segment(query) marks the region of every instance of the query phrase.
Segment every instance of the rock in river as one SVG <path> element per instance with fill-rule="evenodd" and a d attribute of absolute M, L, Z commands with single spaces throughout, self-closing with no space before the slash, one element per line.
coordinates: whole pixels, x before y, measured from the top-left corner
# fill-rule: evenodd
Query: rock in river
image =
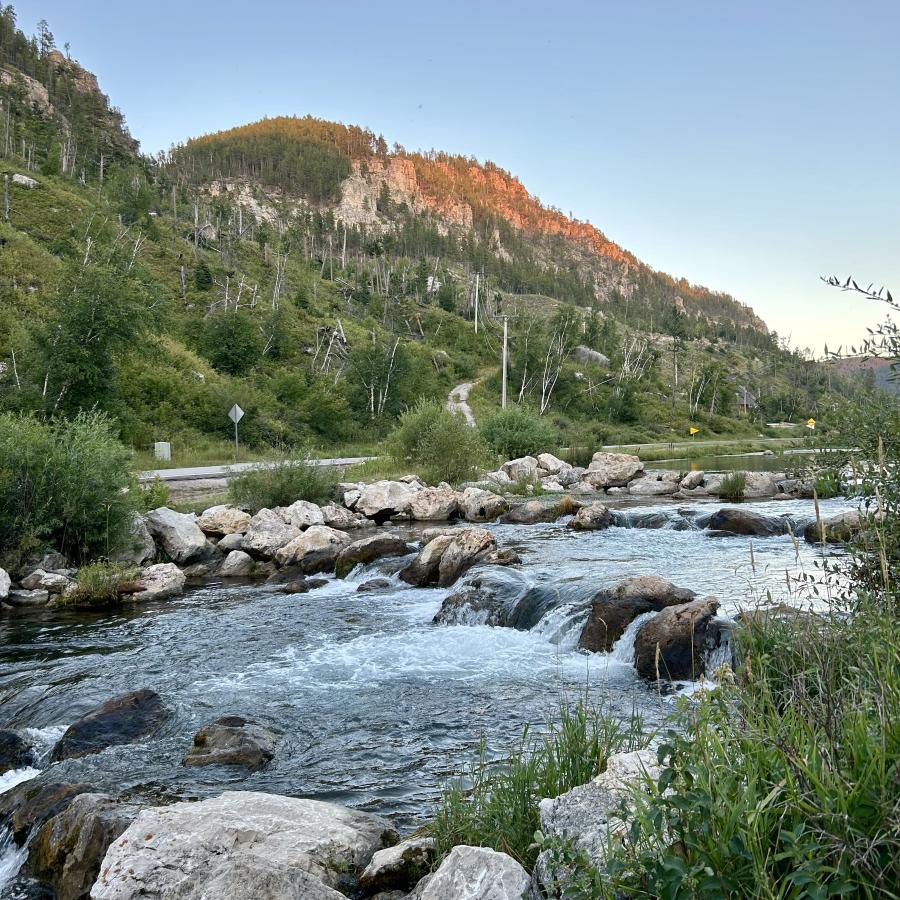
<path fill-rule="evenodd" d="M 179 513 L 166 507 L 161 507 L 147 513 L 145 521 L 152 536 L 162 547 L 172 561 L 182 565 L 198 561 L 207 554 L 207 543 L 205 535 L 198 525 L 193 514 Z"/>
<path fill-rule="evenodd" d="M 411 548 L 407 545 L 405 541 L 395 535 L 383 534 L 377 534 L 351 543 L 347 546 L 343 547 L 337 557 L 335 565 L 335 575 L 339 578 L 344 578 L 357 564 L 366 564 L 380 558 L 394 556 L 401 556 L 411 552 Z"/>
<path fill-rule="evenodd" d="M 459 506 L 461 514 L 469 522 L 481 522 L 494 521 L 508 509 L 508 503 L 504 498 L 490 491 L 468 486 L 459 497 Z"/>
<path fill-rule="evenodd" d="M 23 782 L 0 795 L 0 827 L 8 827 L 17 843 L 22 845 L 35 828 L 67 807 L 74 797 L 91 790 L 89 785 L 60 782 L 48 782 L 39 778 Z"/>
<path fill-rule="evenodd" d="M 640 626 L 635 639 L 635 668 L 640 676 L 650 679 L 660 678 L 672 680 L 695 679 L 704 673 L 709 625 L 719 606 L 719 601 L 713 597 L 706 597 L 684 604 L 666 608 Z"/>
<path fill-rule="evenodd" d="M 612 515 L 607 506 L 599 501 L 596 501 L 579 509 L 567 524 L 568 528 L 575 530 L 600 530 L 609 527 L 613 521 Z"/>
<path fill-rule="evenodd" d="M 34 764 L 34 756 L 32 748 L 17 732 L 10 730 L 0 730 L 0 776 L 8 771 Z"/>
<path fill-rule="evenodd" d="M 409 515 L 416 521 L 447 521 L 457 513 L 459 502 L 458 493 L 448 486 L 424 488 L 415 493 L 410 500 L 408 508 Z"/>
<path fill-rule="evenodd" d="M 146 808 L 109 849 L 91 893 L 91 900 L 167 900 L 176 896 L 179 900 L 250 900 L 342 900 L 336 889 L 344 873 L 364 868 L 377 850 L 397 840 L 389 823 L 381 817 L 323 802 L 241 790 L 198 802 L 180 802 L 168 806 Z"/>
<path fill-rule="evenodd" d="M 625 579 L 611 589 L 600 590 L 592 599 L 590 613 L 580 636 L 579 647 L 594 652 L 609 652 L 624 633 L 629 624 L 641 614 L 675 605 L 684 604 L 695 598 L 695 593 L 688 589 L 680 588 L 657 576 L 638 576 Z"/>
<path fill-rule="evenodd" d="M 360 495 L 354 506 L 356 510 L 369 518 L 381 523 L 394 516 L 405 514 L 415 493 L 419 490 L 418 486 L 396 481 L 381 480 L 365 486 L 361 491 Z"/>
<path fill-rule="evenodd" d="M 80 757 L 99 752 L 109 746 L 133 743 L 155 732 L 170 715 L 159 695 L 152 690 L 143 689 L 120 696 L 107 701 L 70 725 L 54 748 L 51 757 L 53 761 Z"/>
<path fill-rule="evenodd" d="M 279 514 L 269 508 L 263 508 L 254 515 L 243 538 L 241 545 L 242 550 L 257 558 L 270 559 L 282 548 L 301 535 L 300 529 L 285 522 Z"/>
<path fill-rule="evenodd" d="M 556 504 L 549 504 L 539 500 L 535 499 L 513 506 L 502 518 L 502 522 L 508 524 L 534 524 L 554 521 L 560 516 Z"/>
<path fill-rule="evenodd" d="M 380 891 L 399 890 L 408 890 L 429 872 L 435 853 L 435 843 L 431 837 L 407 839 L 393 846 L 376 852 L 359 879 L 360 888 L 368 894 Z"/>
<path fill-rule="evenodd" d="M 767 517 L 749 510 L 734 508 L 723 508 L 714 513 L 707 519 L 699 519 L 698 523 L 712 531 L 738 535 L 759 536 L 770 536 L 784 534 L 788 527 L 785 519 L 778 517 Z"/>
<path fill-rule="evenodd" d="M 29 848 L 29 865 L 34 876 L 53 888 L 57 900 L 86 900 L 99 873 L 101 863 L 111 843 L 123 833 L 138 814 L 138 806 L 121 802 L 108 795 L 95 793 L 81 793 L 72 799 L 64 810 L 51 818 L 44 824 Z"/>
<path fill-rule="evenodd" d="M 278 564 L 282 566 L 299 566 L 304 573 L 311 574 L 332 570 L 340 552 L 351 540 L 346 533 L 323 525 L 313 525 L 276 552 L 275 557 Z"/>
<path fill-rule="evenodd" d="M 815 544 L 824 542 L 829 543 L 846 543 L 853 539 L 860 532 L 860 516 L 858 510 L 852 510 L 824 520 L 811 522 L 804 530 L 804 537 L 807 542 Z"/>
<path fill-rule="evenodd" d="M 253 768 L 259 768 L 267 764 L 274 756 L 278 740 L 275 734 L 261 723 L 238 716 L 225 716 L 205 726 L 194 736 L 193 745 L 181 764 L 188 766 L 225 765 L 237 765 Z"/>
<path fill-rule="evenodd" d="M 601 451 L 594 454 L 587 471 L 583 477 L 583 481 L 587 482 L 595 488 L 607 488 L 615 486 L 625 486 L 643 471 L 644 465 L 638 457 L 634 455 L 605 452 Z"/>
<path fill-rule="evenodd" d="M 131 595 L 131 599 L 135 601 L 155 601 L 179 595 L 183 592 L 186 580 L 185 574 L 173 563 L 159 563 L 143 568 L 138 580 L 141 590 Z"/>
<path fill-rule="evenodd" d="M 227 505 L 216 505 L 205 510 L 197 519 L 197 525 L 204 533 L 219 536 L 242 533 L 246 531 L 249 526 L 251 519 L 250 514 L 243 510 Z"/>

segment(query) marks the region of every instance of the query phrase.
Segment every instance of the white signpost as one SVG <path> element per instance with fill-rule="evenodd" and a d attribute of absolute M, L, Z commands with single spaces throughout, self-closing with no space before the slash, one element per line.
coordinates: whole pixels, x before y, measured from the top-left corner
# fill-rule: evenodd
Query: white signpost
<path fill-rule="evenodd" d="M 235 459 L 237 462 L 239 450 L 238 427 L 238 423 L 244 417 L 244 412 L 238 404 L 234 404 L 228 414 L 229 419 L 233 422 L 234 426 Z"/>

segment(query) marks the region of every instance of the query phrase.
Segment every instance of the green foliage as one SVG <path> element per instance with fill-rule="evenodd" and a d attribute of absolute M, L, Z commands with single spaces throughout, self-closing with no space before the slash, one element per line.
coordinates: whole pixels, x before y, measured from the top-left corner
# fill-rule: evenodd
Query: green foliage
<path fill-rule="evenodd" d="M 105 561 L 100 561 L 80 567 L 77 573 L 75 587 L 62 597 L 63 604 L 78 607 L 106 607 L 120 602 L 123 589 L 129 588 L 134 584 L 138 574 L 137 569 L 118 565 Z"/>
<path fill-rule="evenodd" d="M 271 464 L 266 464 L 243 471 L 229 480 L 229 492 L 232 502 L 255 512 L 262 508 L 273 508 L 279 506 L 288 506 L 299 499 L 319 503 L 328 501 L 333 496 L 335 484 L 333 472 L 312 462 L 309 454 L 294 452 L 283 456 Z"/>
<path fill-rule="evenodd" d="M 137 502 L 127 480 L 132 455 L 117 439 L 109 419 L 98 413 L 82 413 L 70 420 L 56 420 L 46 423 L 26 415 L 0 414 L 0 544 L 13 562 L 31 552 L 50 548 L 58 550 L 76 561 L 111 555 L 127 543 L 131 516 Z"/>
<path fill-rule="evenodd" d="M 558 437 L 557 432 L 551 424 L 530 408 L 522 405 L 512 404 L 504 410 L 500 410 L 489 417 L 482 427 L 482 436 L 490 448 L 505 460 L 543 452 L 550 452 L 556 448 Z"/>
<path fill-rule="evenodd" d="M 734 502 L 740 501 L 744 499 L 746 487 L 746 473 L 737 471 L 729 473 L 723 478 L 719 491 L 719 496 L 723 499 Z"/>
<path fill-rule="evenodd" d="M 576 786 L 586 783 L 604 771 L 609 755 L 643 746 L 641 721 L 636 717 L 625 723 L 601 710 L 590 710 L 580 703 L 573 707 L 563 706 L 558 721 L 549 725 L 546 733 L 532 734 L 526 731 L 517 752 L 506 758 L 490 760 L 484 743 L 468 779 L 451 782 L 445 790 L 430 829 L 441 857 L 457 845 L 486 846 L 509 854 L 530 870 L 537 855 L 534 837 L 539 825 L 538 804 L 542 798 L 558 796 Z"/>
<path fill-rule="evenodd" d="M 213 281 L 212 274 L 205 260 L 201 259 L 197 264 L 194 270 L 193 278 L 195 287 L 199 291 L 207 291 L 212 287 Z"/>
<path fill-rule="evenodd" d="M 410 464 L 419 469 L 427 482 L 434 484 L 441 482 L 459 483 L 476 475 L 486 455 L 477 430 L 469 427 L 461 415 L 449 412 L 439 401 L 420 400 L 413 408 L 402 414 L 397 425 L 389 437 L 388 445 L 391 454 L 398 464 Z"/>
<path fill-rule="evenodd" d="M 843 488 L 839 472 L 832 470 L 828 470 L 816 474 L 815 487 L 816 494 L 819 499 L 827 499 L 839 496 L 843 493 Z"/>
<path fill-rule="evenodd" d="M 263 349 L 263 339 L 257 324 L 249 313 L 238 310 L 214 314 L 204 319 L 198 339 L 199 348 L 204 355 L 218 371 L 234 376 L 246 374 L 249 370 L 259 363 Z"/>
<path fill-rule="evenodd" d="M 853 618 L 833 616 L 819 622 L 805 618 L 751 622 L 740 635 L 740 661 L 737 684 L 705 694 L 695 706 L 683 705 L 678 726 L 658 752 L 664 768 L 655 790 L 641 799 L 624 847 L 611 867 L 610 892 L 667 897 L 763 897 L 892 896 L 881 891 L 900 882 L 900 810 L 897 805 L 897 781 L 900 773 L 900 631 L 893 615 L 864 602 Z"/>
<path fill-rule="evenodd" d="M 170 491 L 167 485 L 161 478 L 157 476 L 149 483 L 141 486 L 138 496 L 141 509 L 146 512 L 157 508 L 169 506 Z"/>

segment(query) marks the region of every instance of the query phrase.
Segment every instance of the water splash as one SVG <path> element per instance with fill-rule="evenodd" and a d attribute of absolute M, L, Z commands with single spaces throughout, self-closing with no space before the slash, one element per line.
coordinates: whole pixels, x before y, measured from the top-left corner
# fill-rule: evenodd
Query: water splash
<path fill-rule="evenodd" d="M 635 656 L 635 642 L 637 633 L 645 622 L 657 615 L 657 611 L 650 611 L 637 616 L 626 628 L 622 635 L 616 642 L 610 652 L 610 656 L 616 661 L 629 666 L 634 666 Z"/>

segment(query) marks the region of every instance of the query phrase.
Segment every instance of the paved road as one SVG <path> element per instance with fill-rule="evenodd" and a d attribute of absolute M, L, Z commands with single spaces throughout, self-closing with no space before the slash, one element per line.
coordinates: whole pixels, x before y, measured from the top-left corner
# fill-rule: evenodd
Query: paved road
<path fill-rule="evenodd" d="M 276 465 L 270 462 L 250 462 L 227 465 L 206 466 L 182 468 L 172 468 L 152 470 L 138 473 L 138 481 L 150 481 L 158 478 L 164 481 L 188 481 L 208 479 L 225 478 L 232 473 L 244 471 L 249 469 Z M 346 467 L 367 461 L 376 457 L 344 457 L 326 459 L 310 460 L 311 464 L 318 466 Z"/>
<path fill-rule="evenodd" d="M 476 421 L 472 410 L 468 402 L 469 395 L 474 385 L 474 381 L 460 384 L 453 388 L 449 395 L 446 403 L 446 407 L 449 411 L 462 413 L 469 427 L 476 428 Z"/>

